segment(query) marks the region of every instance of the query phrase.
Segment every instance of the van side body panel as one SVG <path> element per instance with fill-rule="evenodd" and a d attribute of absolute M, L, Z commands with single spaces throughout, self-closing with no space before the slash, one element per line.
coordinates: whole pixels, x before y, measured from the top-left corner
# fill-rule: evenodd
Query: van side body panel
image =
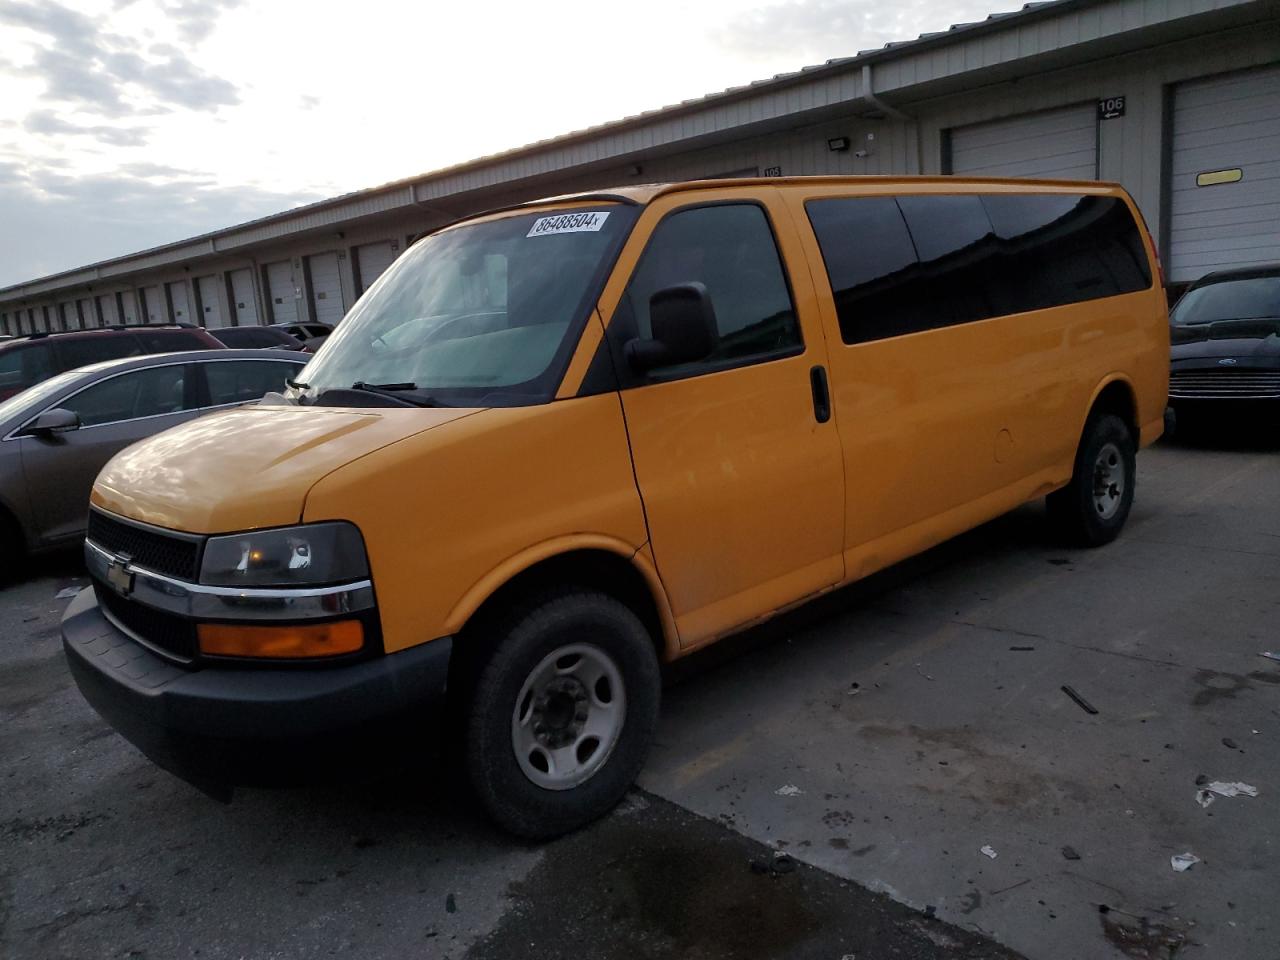
<path fill-rule="evenodd" d="M 1092 403 L 1109 382 L 1120 379 L 1132 387 L 1143 444 L 1158 437 L 1167 393 L 1168 333 L 1164 294 L 1156 282 L 1147 290 L 852 344 L 843 343 L 836 307 L 821 252 L 805 211 L 806 200 L 827 198 L 974 193 L 1064 193 L 1123 196 L 1138 225 L 1154 280 L 1154 248 L 1127 195 L 1119 187 L 1097 184 L 929 182 L 799 183 L 783 187 L 814 275 L 830 351 L 833 404 L 844 451 L 846 483 L 845 552 L 846 582 L 868 575 L 1067 484 L 1072 476 L 1075 453 Z"/>
<path fill-rule="evenodd" d="M 471 427 L 459 420 L 379 449 L 334 470 L 311 487 L 303 511 L 303 521 L 348 520 L 360 527 L 367 546 L 382 622 L 384 646 L 388 653 L 457 632 L 488 594 L 528 565 L 560 549 L 602 548 L 633 557 L 646 540 L 645 522 L 633 475 L 618 394 L 611 393 L 527 407 L 489 409 L 474 415 Z"/>

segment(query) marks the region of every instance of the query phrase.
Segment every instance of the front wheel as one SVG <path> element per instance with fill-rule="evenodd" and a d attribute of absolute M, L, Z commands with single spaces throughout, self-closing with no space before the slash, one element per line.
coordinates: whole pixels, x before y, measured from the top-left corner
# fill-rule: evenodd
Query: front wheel
<path fill-rule="evenodd" d="M 489 815 L 507 831 L 527 839 L 546 839 L 573 830 L 607 813 L 621 799 L 643 765 L 655 729 L 660 698 L 660 673 L 652 640 L 637 616 L 618 600 L 594 591 L 570 590 L 536 599 L 494 626 L 494 642 L 477 673 L 466 710 L 464 758 L 474 790 Z"/>
<path fill-rule="evenodd" d="M 1114 540 L 1124 525 L 1131 508 L 1135 488 L 1136 460 L 1135 441 L 1123 420 L 1111 413 L 1093 416 L 1086 426 L 1076 457 L 1072 480 L 1066 487 L 1049 495 L 1047 503 L 1051 520 L 1058 532 L 1070 543 L 1081 546 L 1101 546 Z"/>

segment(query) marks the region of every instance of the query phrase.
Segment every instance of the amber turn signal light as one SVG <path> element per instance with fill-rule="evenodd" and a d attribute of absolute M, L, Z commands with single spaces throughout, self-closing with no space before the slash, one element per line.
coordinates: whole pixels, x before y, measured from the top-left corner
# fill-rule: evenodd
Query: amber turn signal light
<path fill-rule="evenodd" d="M 197 630 L 200 652 L 204 655 L 285 659 L 335 656 L 359 651 L 364 641 L 362 624 L 354 619 L 329 623 L 304 625 L 269 625 L 199 624 Z"/>

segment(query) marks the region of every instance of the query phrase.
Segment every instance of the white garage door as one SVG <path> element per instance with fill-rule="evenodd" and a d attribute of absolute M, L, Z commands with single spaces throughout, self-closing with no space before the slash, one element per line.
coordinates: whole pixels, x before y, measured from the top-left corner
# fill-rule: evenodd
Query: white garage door
<path fill-rule="evenodd" d="M 298 320 L 297 307 L 291 260 L 266 264 L 268 292 L 272 322 L 279 323 L 293 323 Z"/>
<path fill-rule="evenodd" d="M 146 323 L 162 323 L 167 322 L 168 316 L 162 293 L 158 285 L 142 288 L 143 308 Z"/>
<path fill-rule="evenodd" d="M 97 297 L 100 314 L 104 325 L 109 326 L 117 325 L 120 321 L 116 307 L 116 299 L 114 294 L 105 294 Z"/>
<path fill-rule="evenodd" d="M 338 257 L 335 252 L 309 256 L 308 263 L 311 284 L 313 315 L 315 320 L 330 324 L 337 324 L 342 318 L 345 312 L 341 289 Z"/>
<path fill-rule="evenodd" d="M 130 290 L 121 292 L 120 297 L 123 307 L 122 322 L 132 324 L 140 322 L 140 312 L 138 306 L 137 296 L 135 290 Z"/>
<path fill-rule="evenodd" d="M 359 276 L 360 294 L 368 289 L 374 282 L 396 259 L 398 252 L 393 241 L 376 243 L 363 245 L 357 248 L 357 263 Z"/>
<path fill-rule="evenodd" d="M 95 305 L 92 299 L 84 298 L 77 301 L 77 305 L 82 327 L 87 329 L 99 326 Z"/>
<path fill-rule="evenodd" d="M 230 272 L 232 294 L 234 299 L 233 310 L 238 326 L 250 326 L 257 325 L 259 321 L 250 268 L 246 268 Z"/>
<path fill-rule="evenodd" d="M 218 283 L 219 279 L 216 275 L 197 278 L 196 284 L 199 297 L 200 310 L 199 323 L 207 328 L 218 328 L 228 325 L 222 314 L 218 291 Z"/>
<path fill-rule="evenodd" d="M 1092 104 L 1009 118 L 950 130 L 950 172 L 959 175 L 1030 178 L 1092 180 L 1097 178 L 1097 129 L 1096 106 Z"/>
<path fill-rule="evenodd" d="M 184 281 L 167 283 L 168 292 L 175 322 L 188 323 L 196 322 L 189 304 L 187 287 Z"/>
<path fill-rule="evenodd" d="M 1183 84 L 1175 89 L 1170 177 L 1170 243 L 1168 254 L 1171 281 L 1191 281 L 1212 270 L 1280 260 L 1280 66 Z"/>

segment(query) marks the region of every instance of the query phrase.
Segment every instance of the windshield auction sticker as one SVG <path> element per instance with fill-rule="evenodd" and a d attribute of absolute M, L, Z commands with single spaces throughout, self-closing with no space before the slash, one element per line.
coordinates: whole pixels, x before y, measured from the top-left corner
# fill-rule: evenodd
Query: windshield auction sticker
<path fill-rule="evenodd" d="M 608 212 L 582 212 L 537 218 L 526 235 L 528 237 L 580 232 L 597 232 L 602 228 L 609 214 Z"/>

